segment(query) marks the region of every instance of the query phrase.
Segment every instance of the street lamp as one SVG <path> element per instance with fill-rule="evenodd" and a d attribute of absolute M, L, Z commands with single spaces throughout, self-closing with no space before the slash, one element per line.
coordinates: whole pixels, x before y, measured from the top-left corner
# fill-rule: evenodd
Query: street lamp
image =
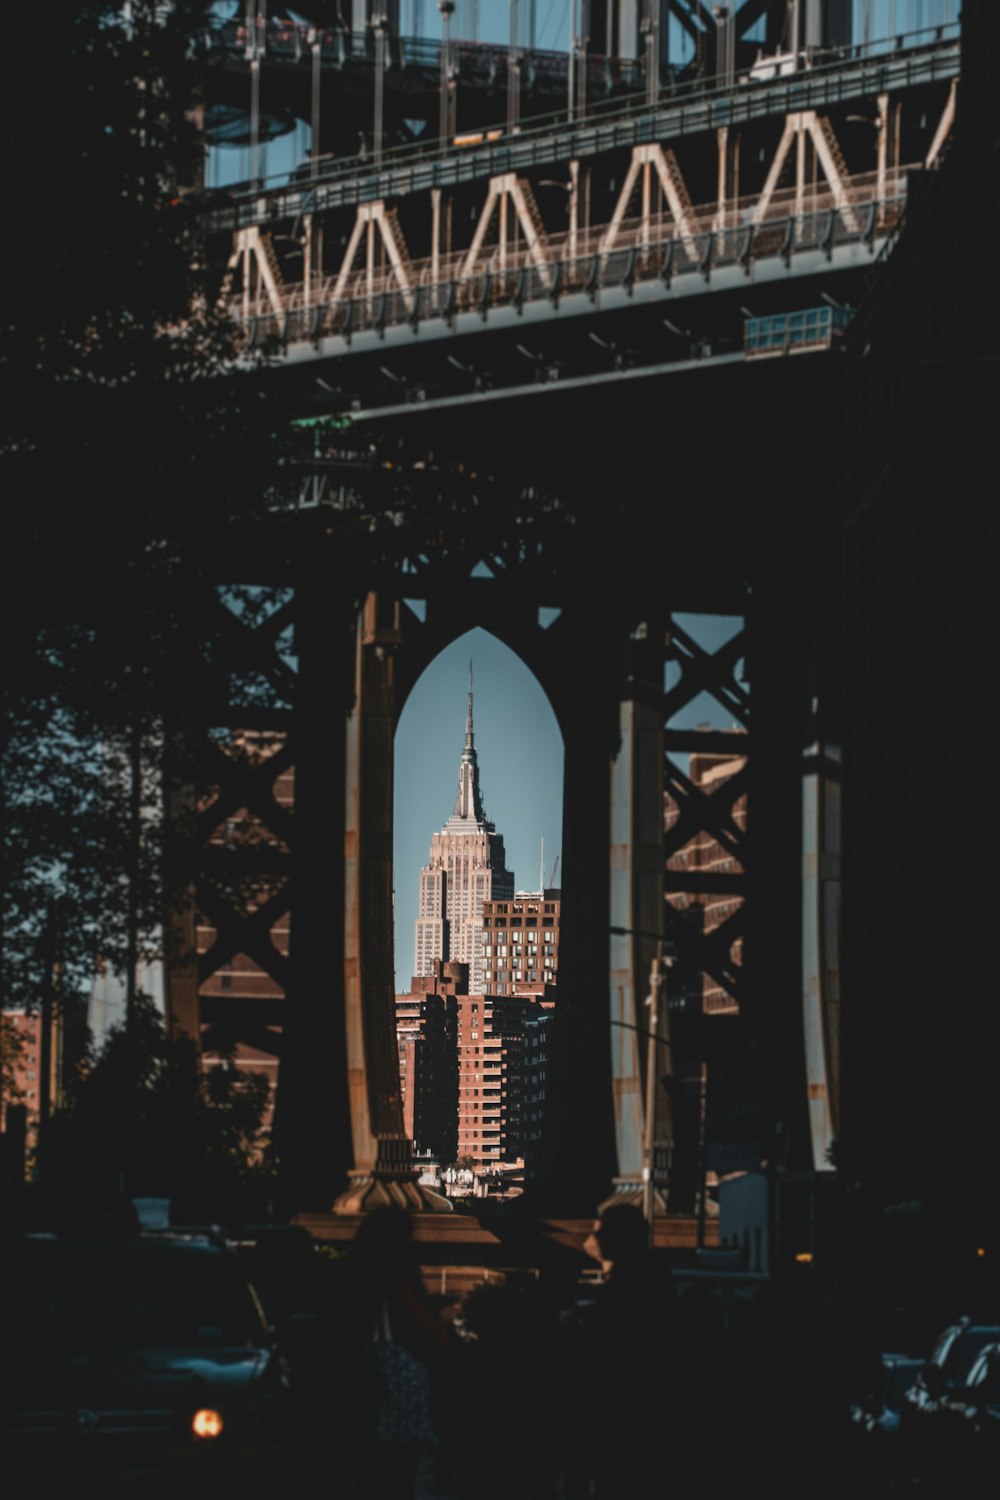
<path fill-rule="evenodd" d="M 660 953 L 652 959 L 649 980 L 649 992 L 644 1003 L 650 1012 L 647 1039 L 645 1112 L 643 1142 L 643 1212 L 647 1222 L 649 1245 L 653 1246 L 654 1204 L 654 1158 L 656 1086 L 657 1078 L 656 1051 L 658 1032 L 661 988 L 665 987 L 665 972 L 666 962 Z"/>
<path fill-rule="evenodd" d="M 648 993 L 644 1003 L 649 1012 L 648 1028 L 645 1032 L 624 1022 L 613 1021 L 612 1025 L 621 1025 L 646 1037 L 645 1101 L 642 1156 L 642 1210 L 647 1222 L 648 1243 L 653 1246 L 655 1198 L 654 1191 L 654 1166 L 656 1107 L 656 1087 L 658 1079 L 657 1046 L 668 1048 L 665 1078 L 671 1078 L 673 1073 L 671 1057 L 672 1045 L 669 1038 L 659 1036 L 661 992 L 665 990 L 667 969 L 674 960 L 664 954 L 665 941 L 662 933 L 611 924 L 609 931 L 614 935 L 647 937 L 657 943 L 657 952 L 651 962 Z M 672 1142 L 672 1110 L 667 1122 Z"/>

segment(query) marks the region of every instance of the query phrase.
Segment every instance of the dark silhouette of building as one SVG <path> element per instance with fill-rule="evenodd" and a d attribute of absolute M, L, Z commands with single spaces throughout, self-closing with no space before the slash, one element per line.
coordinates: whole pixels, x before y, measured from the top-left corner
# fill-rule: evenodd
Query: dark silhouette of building
<path fill-rule="evenodd" d="M 989 979 L 995 957 L 991 892 L 979 876 L 996 846 L 996 803 L 986 762 L 977 753 L 993 740 L 991 695 L 986 685 L 995 611 L 1000 355 L 995 263 L 1000 195 L 1000 13 L 986 0 L 967 0 L 962 9 L 962 65 L 956 130 L 940 169 L 914 181 L 905 227 L 850 329 L 839 547 L 831 552 L 827 599 L 826 668 L 835 685 L 821 737 L 843 748 L 842 1117 L 836 1152 L 847 1188 L 876 1206 L 916 1200 L 939 1205 L 951 1219 L 951 1243 L 968 1249 L 1000 1230 L 1000 1118 L 996 1074 L 1000 1025 Z"/>
<path fill-rule="evenodd" d="M 405 1129 L 418 1155 L 429 1155 L 446 1164 L 457 1156 L 457 1070 L 456 1035 L 459 995 L 468 992 L 468 970 L 466 964 L 436 961 L 430 976 L 413 976 L 410 993 L 396 996 L 396 1026 Z"/>

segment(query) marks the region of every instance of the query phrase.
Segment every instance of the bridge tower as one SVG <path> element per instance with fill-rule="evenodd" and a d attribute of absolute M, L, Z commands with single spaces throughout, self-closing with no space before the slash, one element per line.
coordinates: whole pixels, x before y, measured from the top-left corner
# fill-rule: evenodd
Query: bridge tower
<path fill-rule="evenodd" d="M 891 49 L 843 40 L 843 8 L 747 4 L 708 24 L 705 6 L 670 7 L 726 57 L 726 78 L 682 80 L 620 108 L 615 99 L 565 121 L 439 151 L 434 145 L 322 165 L 292 181 L 236 194 L 212 210 L 208 226 L 230 261 L 230 302 L 251 350 L 267 347 L 270 361 L 255 376 L 265 397 L 352 429 L 332 443 L 274 528 L 280 543 L 250 581 L 292 589 L 297 665 L 282 754 L 296 765 L 295 888 L 278 1125 L 300 1202 L 323 1208 L 353 1170 L 352 1202 L 409 1180 L 388 1034 L 392 730 L 410 687 L 439 648 L 472 624 L 491 629 L 523 657 L 549 695 L 567 746 L 563 917 L 571 962 L 560 974 L 574 1006 L 549 1139 L 552 1200 L 576 1208 L 611 1188 L 637 1190 L 649 1141 L 648 1100 L 654 1099 L 654 1164 L 669 1150 L 678 1065 L 649 1081 L 645 995 L 660 939 L 691 972 L 710 974 L 734 996 L 733 1012 L 708 1024 L 665 1007 L 656 1046 L 739 1073 L 758 1110 L 758 1147 L 770 1170 L 820 1169 L 837 1121 L 836 796 L 840 726 L 822 612 L 836 552 L 833 413 L 843 409 L 844 333 L 879 260 L 892 249 L 910 189 L 939 163 L 954 119 L 958 40 L 947 24 Z M 698 748 L 745 759 L 748 831 L 677 772 L 678 759 Z M 665 793 L 681 797 L 683 826 L 725 842 L 735 868 L 685 882 L 662 825 Z M 726 614 L 742 622 L 736 643 L 711 657 L 683 627 L 689 613 Z M 673 721 L 707 689 L 730 711 L 732 728 L 705 736 Z M 712 893 L 733 906 L 720 932 L 699 932 L 673 899 Z M 549 631 L 538 628 L 540 605 L 562 610 Z M 344 1068 L 347 1096 L 331 1093 L 330 1072 Z M 573 674 L 581 655 L 589 662 L 586 694 Z M 424 622 L 407 609 L 405 598 L 424 598 Z M 786 59 L 789 17 L 802 28 Z M 492 579 L 472 576 L 487 557 Z"/>

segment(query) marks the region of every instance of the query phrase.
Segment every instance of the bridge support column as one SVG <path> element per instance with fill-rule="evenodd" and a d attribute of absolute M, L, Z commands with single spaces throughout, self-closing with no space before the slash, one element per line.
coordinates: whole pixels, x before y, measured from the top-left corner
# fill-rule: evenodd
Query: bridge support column
<path fill-rule="evenodd" d="M 357 635 L 354 707 L 347 724 L 345 842 L 345 1007 L 348 1093 L 354 1160 L 350 1186 L 334 1203 L 335 1213 L 355 1213 L 394 1202 L 421 1212 L 451 1211 L 448 1200 L 417 1185 L 409 1140 L 404 1131 L 395 1024 L 392 895 L 392 849 L 394 705 L 393 650 L 399 642 L 399 604 L 383 595 L 368 595 Z"/>
<path fill-rule="evenodd" d="M 650 983 L 654 959 L 660 954 L 663 917 L 663 718 L 662 714 L 663 626 L 649 624 L 644 642 L 633 642 L 629 692 L 619 706 L 619 748 L 611 763 L 610 913 L 610 1010 L 612 1079 L 617 1159 L 614 1200 L 638 1202 L 647 1194 L 652 1176 L 654 1212 L 666 1210 L 667 1157 L 672 1141 L 669 1098 L 659 1079 L 669 1072 L 669 1035 L 666 999 L 661 988 Z"/>
<path fill-rule="evenodd" d="M 342 914 L 344 903 L 342 850 L 344 837 L 345 722 L 353 694 L 353 621 L 339 601 L 348 591 L 347 583 L 330 573 L 327 556 L 317 546 L 295 584 L 295 653 L 299 668 L 292 720 L 294 743 L 295 797 L 293 861 L 295 893 L 290 931 L 291 989 L 284 1003 L 279 1081 L 274 1128 L 281 1169 L 281 1197 L 287 1210 L 327 1210 L 352 1164 L 351 1130 L 344 1085 L 346 1075 Z"/>
<path fill-rule="evenodd" d="M 804 600 L 787 578 L 773 575 L 755 578 L 749 620 L 750 678 L 756 753 L 749 766 L 749 819 L 754 830 L 754 859 L 750 879 L 751 917 L 745 959 L 753 979 L 748 992 L 747 1021 L 761 1040 L 763 1066 L 764 1156 L 776 1173 L 810 1168 L 812 1155 L 807 1102 L 805 1047 L 802 1014 L 802 753 L 809 726 L 806 686 L 810 616 Z"/>
<path fill-rule="evenodd" d="M 615 626 L 589 596 L 583 608 L 564 611 L 562 654 L 550 662 L 550 699 L 559 719 L 565 750 L 558 1028 L 550 1072 L 539 1196 L 550 1214 L 591 1215 L 610 1188 L 615 1170 L 615 1138 L 611 1080 L 611 1048 L 607 998 L 609 898 L 608 853 L 610 834 L 610 758 L 615 752 L 617 722 L 605 707 L 611 702 L 617 664 Z M 588 693 L 578 691 L 580 662 L 587 662 Z"/>

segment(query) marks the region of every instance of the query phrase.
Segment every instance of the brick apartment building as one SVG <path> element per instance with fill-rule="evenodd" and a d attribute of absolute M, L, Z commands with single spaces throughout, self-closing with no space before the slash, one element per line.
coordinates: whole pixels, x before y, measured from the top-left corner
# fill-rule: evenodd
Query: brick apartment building
<path fill-rule="evenodd" d="M 4 1009 L 2 1013 L 4 1056 L 3 1060 L 5 1087 L 0 1103 L 0 1128 L 7 1130 L 9 1106 L 22 1106 L 25 1111 L 28 1136 L 32 1140 L 37 1132 L 42 1091 L 41 1017 L 39 1013 L 18 1009 Z"/>
<path fill-rule="evenodd" d="M 458 1158 L 469 1157 L 479 1165 L 524 1162 L 526 1175 L 530 1175 L 542 1133 L 551 1014 L 534 995 L 510 996 L 469 995 L 458 998 Z"/>
<path fill-rule="evenodd" d="M 17 1157 L 16 1175 L 22 1175 L 38 1142 L 41 1120 L 65 1105 L 67 1083 L 85 1054 L 87 1042 L 87 1003 L 82 996 L 64 998 L 44 1014 L 21 1007 L 2 1009 L 4 1087 L 0 1099 L 0 1130 L 6 1138 L 5 1147 Z"/>
<path fill-rule="evenodd" d="M 456 1039 L 459 996 L 468 990 L 468 966 L 454 962 L 434 961 L 431 975 L 413 977 L 410 993 L 395 996 L 396 1026 L 405 1129 L 418 1155 L 429 1155 L 446 1164 L 458 1158 L 458 1091 Z"/>
<path fill-rule="evenodd" d="M 412 993 L 396 996 L 396 1023 L 406 1128 L 418 1153 L 430 1152 L 445 1164 L 468 1158 L 481 1168 L 522 1161 L 529 1176 L 542 1134 L 554 997 L 528 993 L 499 996 L 469 993 L 467 965 L 436 962 L 434 975 L 414 978 Z"/>
<path fill-rule="evenodd" d="M 546 990 L 553 990 L 557 983 L 561 892 L 552 888 L 537 892 L 519 891 L 512 899 L 484 901 L 482 913 L 483 988 L 487 994 L 499 996 L 533 994 L 543 997 Z"/>
<path fill-rule="evenodd" d="M 708 830 L 700 829 L 684 847 L 670 858 L 667 866 L 673 870 L 699 874 L 733 874 L 742 871 L 739 862 Z M 673 906 L 699 925 L 705 934 L 716 930 L 740 908 L 742 897 L 726 894 L 685 892 L 668 897 Z M 690 755 L 689 779 L 697 791 L 704 796 L 726 796 L 726 786 L 746 765 L 746 757 L 695 752 Z M 706 973 L 699 976 L 684 976 L 688 985 L 700 987 L 702 1011 L 707 1015 L 738 1012 L 737 1000 L 712 976 Z M 745 833 L 747 824 L 747 797 L 741 792 L 728 810 L 728 818 L 740 833 Z M 682 814 L 678 804 L 668 796 L 665 801 L 664 820 L 667 832 L 675 826 Z M 732 961 L 738 965 L 742 962 L 742 937 L 734 939 Z"/>

